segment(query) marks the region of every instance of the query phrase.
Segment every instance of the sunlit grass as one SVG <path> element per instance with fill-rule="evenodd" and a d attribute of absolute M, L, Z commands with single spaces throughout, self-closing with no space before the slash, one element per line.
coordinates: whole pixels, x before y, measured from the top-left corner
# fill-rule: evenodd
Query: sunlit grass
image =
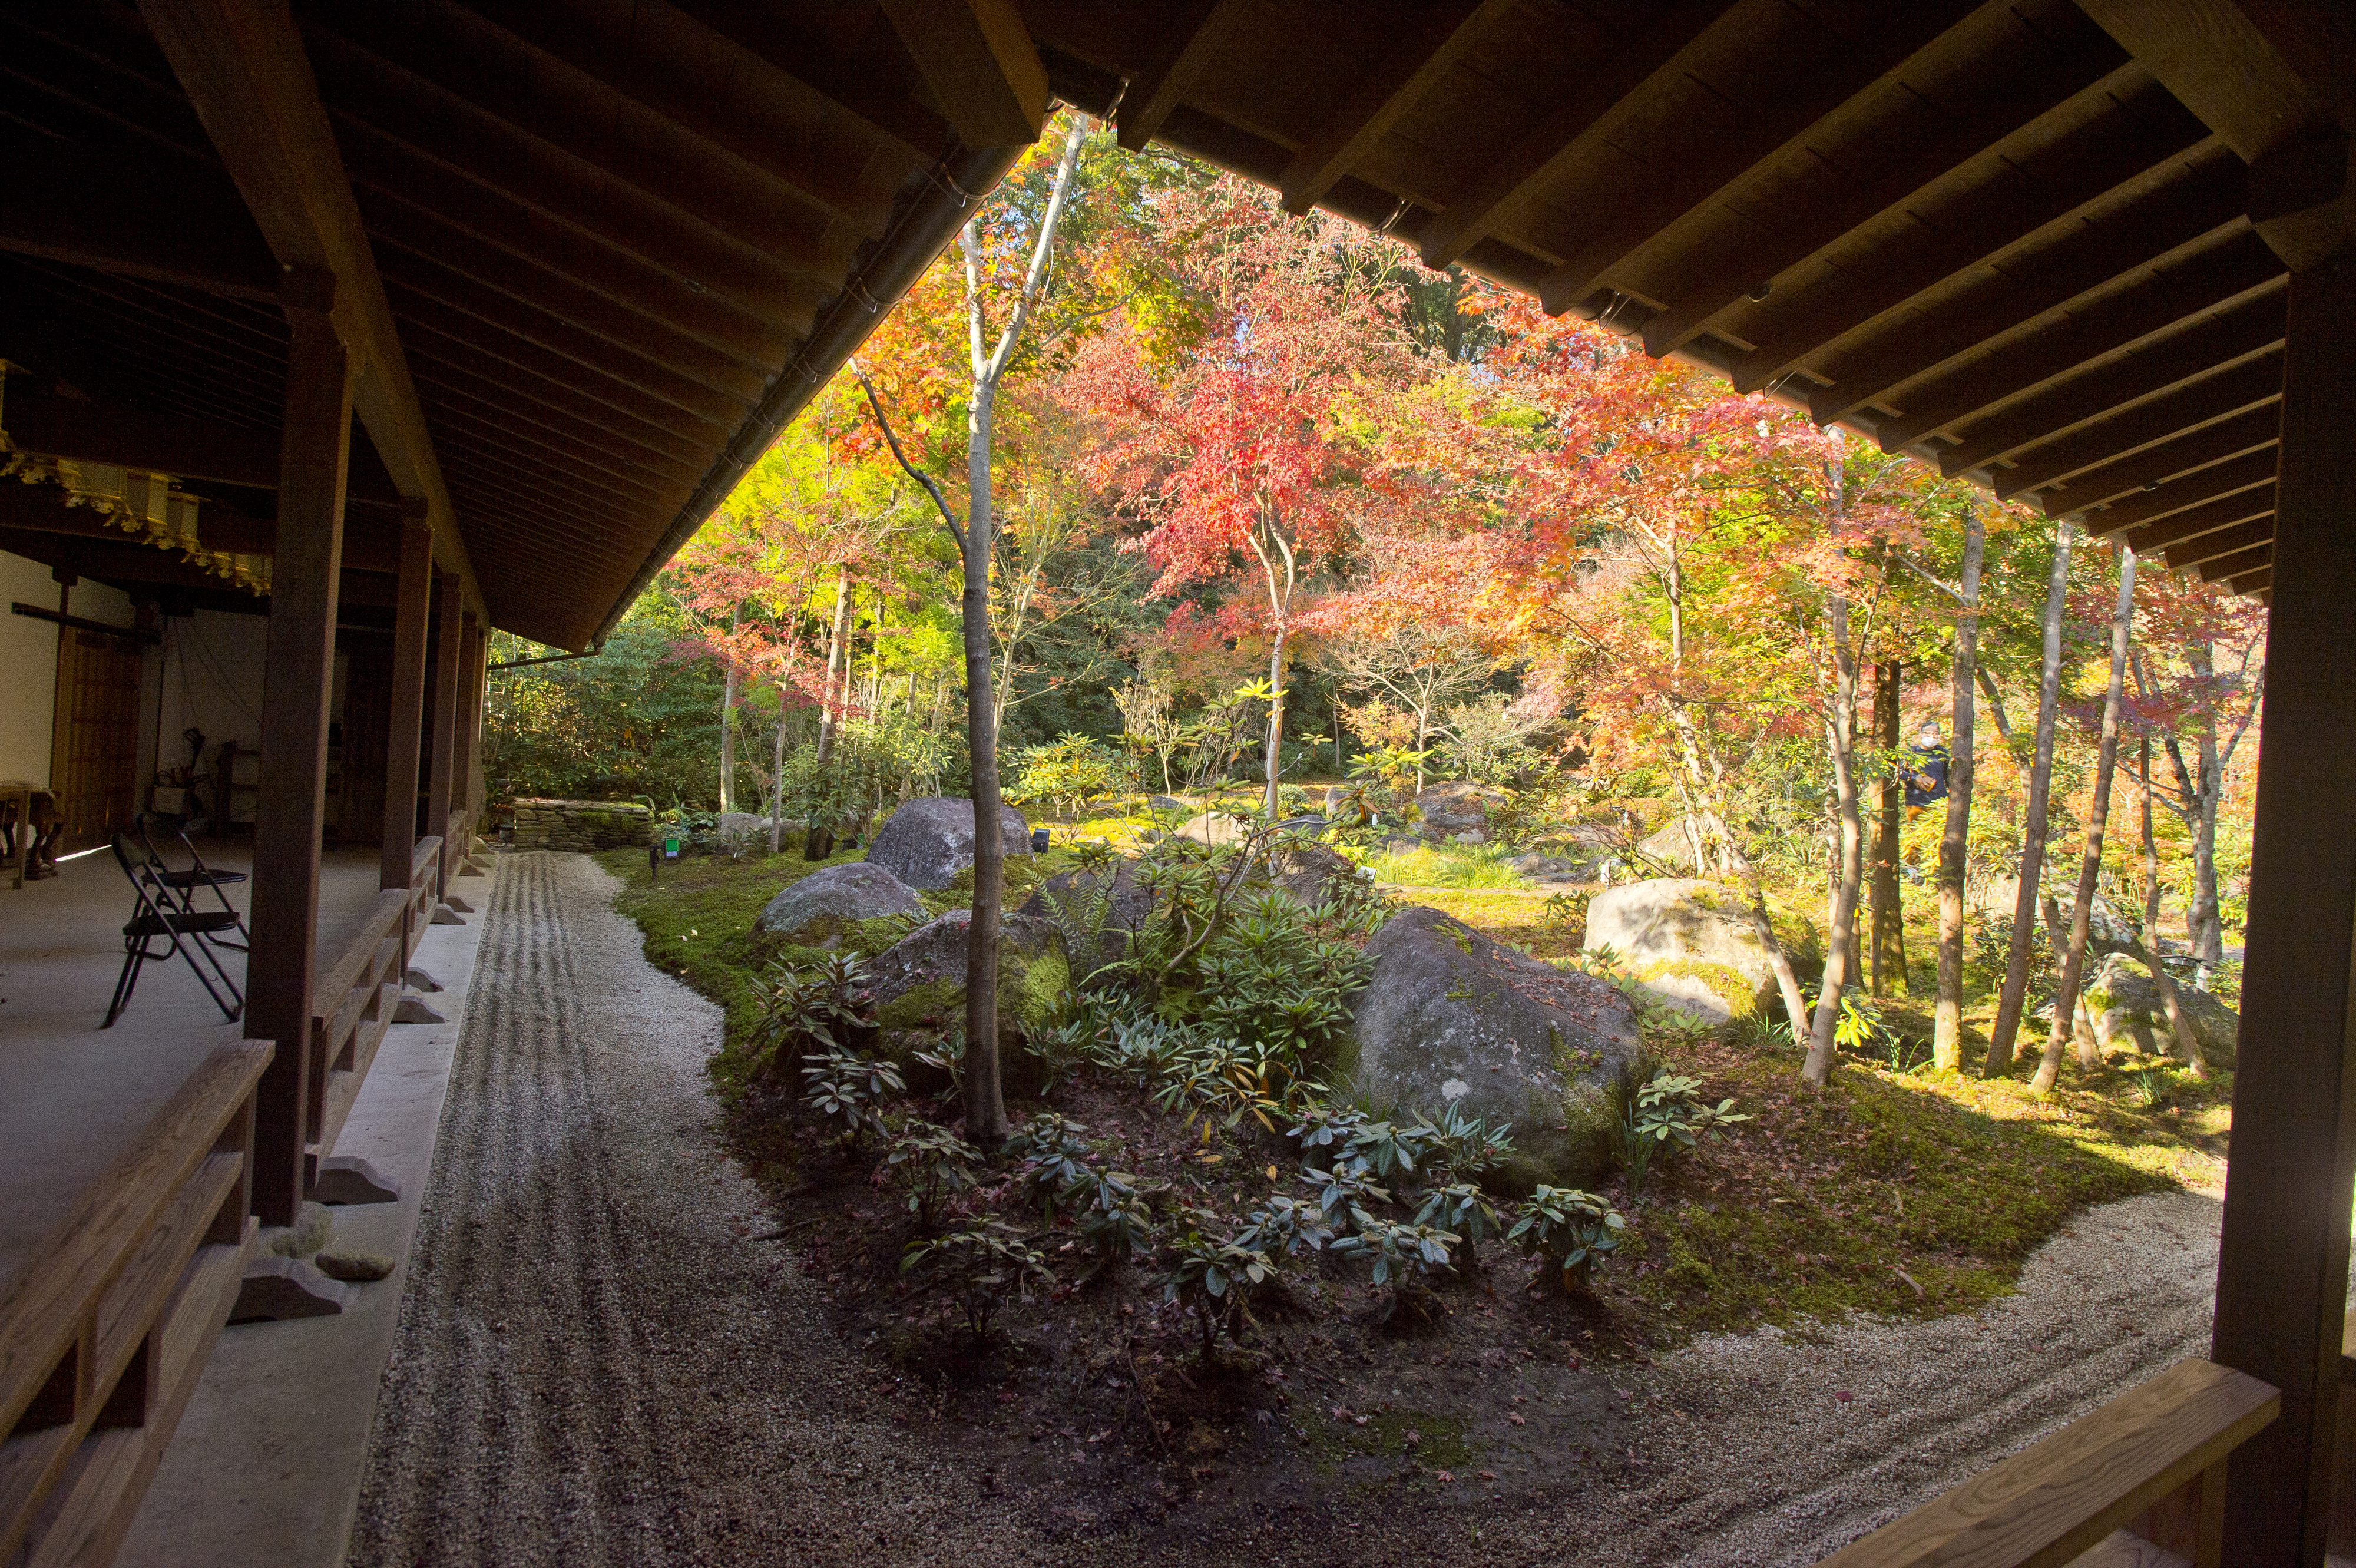
<path fill-rule="evenodd" d="M 1379 851 L 1367 855 L 1363 863 L 1379 882 L 1411 887 L 1523 889 L 1535 886 L 1530 878 L 1505 864 L 1509 852 L 1501 846 L 1485 844 L 1422 845 L 1404 852 Z"/>

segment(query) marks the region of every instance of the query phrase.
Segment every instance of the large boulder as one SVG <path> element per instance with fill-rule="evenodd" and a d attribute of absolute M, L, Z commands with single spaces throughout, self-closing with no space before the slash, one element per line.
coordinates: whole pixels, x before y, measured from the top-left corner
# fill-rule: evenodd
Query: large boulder
<path fill-rule="evenodd" d="M 2085 1006 L 2093 1020 L 2096 1039 L 2103 1047 L 2182 1058 L 2149 967 L 2139 958 L 2114 952 L 2103 958 L 2083 985 Z M 2231 1070 L 2236 1060 L 2238 1015 L 2211 994 L 2180 983 L 2175 986 L 2179 1009 L 2189 1022 L 2206 1067 Z"/>
<path fill-rule="evenodd" d="M 1194 816 L 1175 831 L 1175 835 L 1209 846 L 1226 846 L 1241 843 L 1249 832 L 1248 826 L 1240 819 L 1224 812 L 1207 811 Z"/>
<path fill-rule="evenodd" d="M 1135 862 L 1123 858 L 1103 873 L 1076 867 L 1061 872 L 1044 880 L 1020 907 L 1019 915 L 1048 920 L 1062 930 L 1076 979 L 1082 979 L 1127 955 L 1126 933 L 1141 929 L 1152 911 L 1153 897 L 1136 878 Z M 1096 898 L 1103 894 L 1102 920 L 1092 938 L 1075 926 L 1097 912 Z"/>
<path fill-rule="evenodd" d="M 1633 851 L 1641 865 L 1681 865 L 1691 866 L 1694 862 L 1693 842 L 1681 817 L 1674 819 L 1638 842 Z"/>
<path fill-rule="evenodd" d="M 958 1024 L 963 1018 L 970 910 L 958 908 L 927 922 L 869 962 L 864 981 L 877 1005 L 877 1023 L 886 1029 L 905 1030 Z M 998 1008 L 1002 1036 L 1025 1036 L 1045 1024 L 1072 981 L 1055 922 L 1039 916 L 1018 912 L 1001 916 L 999 963 Z"/>
<path fill-rule="evenodd" d="M 1428 787 L 1416 796 L 1422 829 L 1427 837 L 1450 840 L 1469 833 L 1486 839 L 1489 802 L 1496 792 L 1469 782 L 1446 782 Z"/>
<path fill-rule="evenodd" d="M 1266 864 L 1255 873 L 1306 907 L 1313 908 L 1334 898 L 1336 884 L 1359 881 L 1361 874 L 1355 865 L 1328 846 L 1306 836 L 1289 833 L 1278 837 L 1268 848 Z"/>
<path fill-rule="evenodd" d="M 868 922 L 899 917 L 923 918 L 926 909 L 913 890 L 889 870 L 871 862 L 851 862 L 824 867 L 780 889 L 756 918 L 754 928 L 761 935 L 805 946 L 830 945 L 837 939 L 862 935 Z"/>
<path fill-rule="evenodd" d="M 1670 878 L 1630 883 L 1596 893 L 1589 902 L 1583 947 L 1590 953 L 1609 946 L 1619 952 L 1628 974 L 1663 999 L 1717 1023 L 1764 1014 L 1774 1006 L 1779 992 L 1772 963 L 1740 893 L 1708 881 Z M 1815 942 L 1814 928 L 1787 911 L 1777 922 L 1779 939 L 1797 960 L 1809 957 Z"/>
<path fill-rule="evenodd" d="M 959 798 L 920 798 L 900 805 L 875 836 L 867 854 L 868 863 L 885 868 L 910 888 L 927 891 L 948 887 L 974 863 L 974 811 L 970 800 Z M 1000 814 L 1004 852 L 1008 857 L 1031 854 L 1030 829 L 1020 811 L 1002 805 Z"/>
<path fill-rule="evenodd" d="M 1504 1174 L 1506 1186 L 1525 1189 L 1535 1182 L 1585 1187 L 1599 1181 L 1609 1166 L 1613 1135 L 1623 1108 L 1623 1081 L 1634 1074 L 1643 1048 L 1630 1003 L 1613 985 L 1577 972 L 1561 970 L 1503 946 L 1450 916 L 1413 906 L 1392 917 L 1367 945 L 1371 975 L 1354 1009 L 1354 1088 L 1375 1102 L 1401 1113 L 1438 1114 L 1450 1103 L 1494 1122 L 1511 1122 L 1518 1155 Z"/>

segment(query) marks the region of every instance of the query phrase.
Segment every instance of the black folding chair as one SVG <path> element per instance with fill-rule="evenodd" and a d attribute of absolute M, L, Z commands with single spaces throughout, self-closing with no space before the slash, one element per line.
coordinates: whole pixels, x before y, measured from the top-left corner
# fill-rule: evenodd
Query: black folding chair
<path fill-rule="evenodd" d="M 126 957 L 102 1028 L 111 1027 L 128 1004 L 145 961 L 181 955 L 228 1020 L 234 1022 L 242 1015 L 242 996 L 212 947 L 217 933 L 241 929 L 235 910 L 189 912 L 179 895 L 162 881 L 162 875 L 153 859 L 135 856 L 120 832 L 110 840 L 113 854 L 134 888 L 136 901 L 133 917 L 123 928 Z M 167 942 L 162 950 L 151 948 L 157 939 Z"/>
<path fill-rule="evenodd" d="M 246 882 L 247 873 L 209 868 L 178 821 L 143 811 L 134 816 L 134 826 L 146 861 L 162 886 L 176 895 L 181 913 L 193 918 L 198 914 L 192 898 L 193 888 L 201 885 L 212 890 L 222 910 L 232 916 L 240 940 L 216 940 L 213 945 L 232 950 L 249 951 L 252 939 L 241 917 L 220 890 L 224 886 Z M 150 827 L 167 827 L 179 840 L 191 863 L 189 869 L 172 869 L 156 848 Z"/>

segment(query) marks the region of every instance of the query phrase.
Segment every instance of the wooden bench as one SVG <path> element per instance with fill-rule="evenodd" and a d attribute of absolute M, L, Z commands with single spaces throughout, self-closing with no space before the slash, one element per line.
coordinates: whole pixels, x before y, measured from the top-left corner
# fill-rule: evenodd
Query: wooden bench
<path fill-rule="evenodd" d="M 2239 1371 L 2190 1359 L 1936 1499 L 1823 1560 L 1819 1568 L 2173 1568 L 2183 1563 L 2215 1568 L 2222 1557 L 2225 1472 L 2228 1454 L 2277 1416 L 2278 1391 Z"/>
<path fill-rule="evenodd" d="M 235 1300 L 258 1234 L 250 1208 L 254 1088 L 273 1052 L 269 1042 L 243 1041 L 219 1047 L 31 1251 L 0 1297 L 0 1562 L 37 1568 L 54 1563 L 104 1563 L 118 1547 Z"/>

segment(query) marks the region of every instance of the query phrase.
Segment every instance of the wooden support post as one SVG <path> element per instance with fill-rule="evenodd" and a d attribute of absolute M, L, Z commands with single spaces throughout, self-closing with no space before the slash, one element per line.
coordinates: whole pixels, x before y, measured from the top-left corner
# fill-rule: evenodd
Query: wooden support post
<path fill-rule="evenodd" d="M 2241 1568 L 2312 1568 L 2322 1561 L 2331 1494 L 2356 1146 L 2356 826 L 2347 811 L 2346 769 L 2356 745 L 2356 252 L 2291 277 L 2273 584 L 2233 1126 L 2217 1292 L 2212 1358 L 2281 1390 L 2282 1418 L 2232 1457 L 2224 1527 L 2226 1563 Z"/>
<path fill-rule="evenodd" d="M 487 658 L 491 629 L 486 622 L 481 626 L 471 667 L 471 693 L 468 710 L 471 716 L 467 779 L 471 791 L 469 801 L 478 832 L 487 802 L 487 790 L 484 762 L 483 737 L 487 717 Z"/>
<path fill-rule="evenodd" d="M 423 521 L 411 521 L 402 529 L 397 596 L 385 804 L 380 861 L 380 889 L 407 888 L 411 883 L 412 860 L 417 838 L 417 797 L 422 751 L 432 569 L 433 532 Z"/>
<path fill-rule="evenodd" d="M 252 940 L 244 1017 L 246 1037 L 274 1042 L 276 1049 L 257 1090 L 253 1209 L 266 1224 L 291 1224 L 302 1198 L 310 1016 L 344 498 L 353 403 L 350 363 L 321 299 L 315 306 L 288 306 L 291 332 L 266 664 L 250 920 Z"/>
<path fill-rule="evenodd" d="M 444 835 L 452 800 L 463 629 L 459 583 L 449 575 L 438 575 L 441 587 L 433 689 L 430 706 L 432 736 L 427 834 Z M 447 897 L 447 875 L 437 875 L 436 897 Z M 450 865 L 446 843 L 438 862 L 444 869 Z"/>
<path fill-rule="evenodd" d="M 461 650 L 459 658 L 450 809 L 464 811 L 472 809 L 476 792 L 474 782 L 478 700 L 477 669 L 484 639 L 477 618 L 470 610 L 464 615 Z M 463 864 L 467 844 L 450 845 L 452 865 Z"/>

